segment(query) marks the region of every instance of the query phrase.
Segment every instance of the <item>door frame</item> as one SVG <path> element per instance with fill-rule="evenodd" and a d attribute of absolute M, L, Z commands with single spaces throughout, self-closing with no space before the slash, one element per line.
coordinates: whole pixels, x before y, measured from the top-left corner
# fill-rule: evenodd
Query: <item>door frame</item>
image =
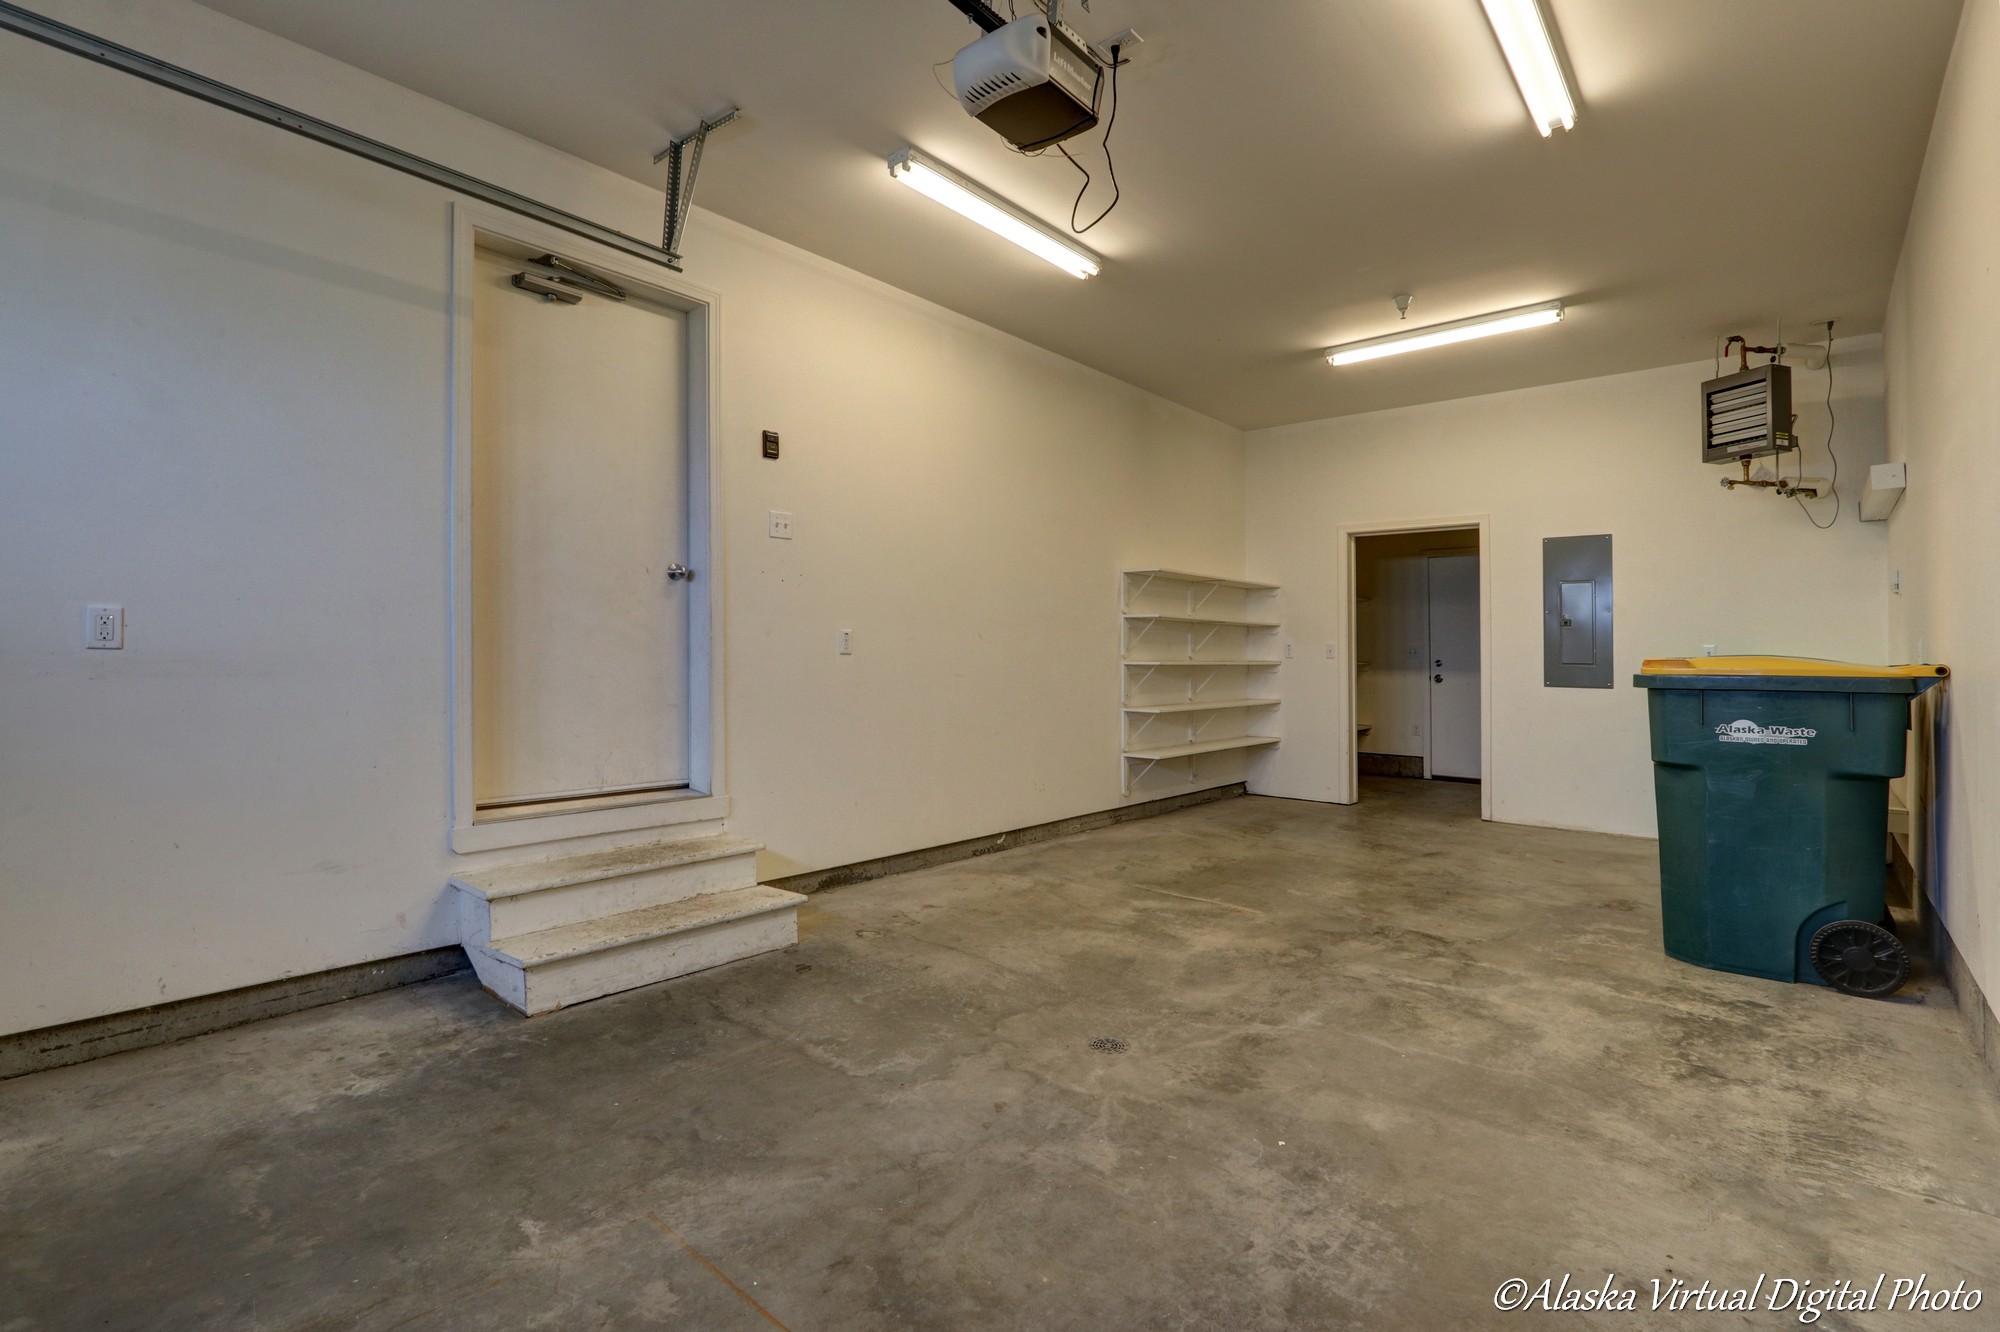
<path fill-rule="evenodd" d="M 1353 804 L 1359 802 L 1358 739 L 1355 729 L 1358 712 L 1357 627 L 1357 539 L 1364 537 L 1444 530 L 1476 530 L 1479 577 L 1481 792 L 1481 819 L 1491 821 L 1494 817 L 1493 678 L 1497 664 L 1493 649 L 1493 579 L 1490 561 L 1490 517 L 1484 513 L 1389 521 L 1341 523 L 1336 528 L 1337 586 L 1344 589 L 1344 605 L 1338 617 L 1341 635 L 1340 654 L 1345 686 L 1337 691 L 1339 739 L 1345 747 L 1345 762 L 1339 765 L 1340 784 L 1332 803 Z M 1427 736 L 1425 762 L 1429 771 L 1429 740 Z"/>
<path fill-rule="evenodd" d="M 717 521 L 721 499 L 713 446 L 720 400 L 718 296 L 667 269 L 524 217 L 456 200 L 451 207 L 450 286 L 450 644 L 451 850 L 464 853 L 725 818 L 728 811 L 723 744 L 723 550 Z M 481 816 L 475 808 L 472 771 L 471 500 L 474 252 L 483 237 L 565 255 L 687 315 L 687 522 L 689 561 L 696 575 L 688 581 L 688 789 L 577 809 Z"/>

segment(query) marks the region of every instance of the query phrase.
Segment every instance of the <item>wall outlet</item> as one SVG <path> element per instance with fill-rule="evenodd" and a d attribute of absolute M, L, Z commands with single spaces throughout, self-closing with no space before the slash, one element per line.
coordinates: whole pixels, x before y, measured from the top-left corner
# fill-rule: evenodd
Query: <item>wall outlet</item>
<path fill-rule="evenodd" d="M 1891 590 L 1893 595 L 1901 595 L 1901 573 L 1900 569 L 1892 570 Z"/>
<path fill-rule="evenodd" d="M 837 649 L 839 655 L 852 655 L 852 636 L 850 630 L 842 630 L 838 632 Z"/>
<path fill-rule="evenodd" d="M 1412 723 L 1410 726 L 1410 736 L 1414 739 L 1420 739 L 1422 736 L 1422 728 L 1420 723 Z"/>
<path fill-rule="evenodd" d="M 1283 657 L 1287 659 L 1292 659 L 1294 655 L 1294 644 L 1287 642 L 1284 645 Z"/>
<path fill-rule="evenodd" d="M 1717 655 L 1717 645 L 1712 643 L 1702 645 L 1702 655 L 1705 657 L 1713 657 Z"/>
<path fill-rule="evenodd" d="M 771 510 L 768 515 L 768 534 L 770 538 L 790 540 L 793 535 L 793 514 L 788 511 Z"/>
<path fill-rule="evenodd" d="M 1325 650 L 1324 654 L 1327 660 L 1333 660 L 1337 658 L 1336 645 L 1330 642 L 1325 645 Z"/>
<path fill-rule="evenodd" d="M 86 606 L 86 649 L 118 650 L 123 648 L 123 607 L 116 605 L 95 604 Z"/>

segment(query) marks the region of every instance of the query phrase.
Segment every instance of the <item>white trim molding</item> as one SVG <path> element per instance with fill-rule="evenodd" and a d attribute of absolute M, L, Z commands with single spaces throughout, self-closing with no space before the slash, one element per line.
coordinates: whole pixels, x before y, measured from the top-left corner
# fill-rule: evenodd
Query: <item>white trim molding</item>
<path fill-rule="evenodd" d="M 715 447 L 720 397 L 720 298 L 670 270 L 529 219 L 463 201 L 451 204 L 450 307 L 451 683 L 451 849 L 460 853 L 543 844 L 584 836 L 723 819 L 728 811 L 723 734 L 723 553 L 718 521 L 722 499 Z M 688 546 L 695 577 L 688 582 L 689 789 L 633 804 L 521 815 L 476 814 L 472 787 L 471 518 L 472 287 L 475 246 L 484 237 L 563 255 L 605 273 L 688 316 Z"/>

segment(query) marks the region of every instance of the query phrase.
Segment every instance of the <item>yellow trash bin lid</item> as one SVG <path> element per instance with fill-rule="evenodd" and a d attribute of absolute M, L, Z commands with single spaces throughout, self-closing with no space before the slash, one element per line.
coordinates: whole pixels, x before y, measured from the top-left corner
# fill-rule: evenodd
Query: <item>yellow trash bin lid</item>
<path fill-rule="evenodd" d="M 1646 659 L 1641 665 L 1644 675 L 1713 676 L 1747 677 L 1764 676 L 1799 677 L 1829 677 L 1873 679 L 1939 678 L 1949 676 L 1948 666 L 1932 664 L 1875 665 L 1810 658 L 1782 656 L 1717 656 Z"/>

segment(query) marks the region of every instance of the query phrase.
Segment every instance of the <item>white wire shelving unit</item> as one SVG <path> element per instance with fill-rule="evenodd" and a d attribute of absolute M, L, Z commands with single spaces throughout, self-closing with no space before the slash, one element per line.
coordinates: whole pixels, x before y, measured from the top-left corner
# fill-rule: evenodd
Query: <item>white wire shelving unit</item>
<path fill-rule="evenodd" d="M 1212 754 L 1265 751 L 1280 743 L 1277 735 L 1246 733 L 1254 725 L 1267 725 L 1281 702 L 1275 692 L 1278 632 L 1282 626 L 1273 613 L 1277 584 L 1158 568 L 1125 570 L 1121 575 L 1122 709 L 1122 788 L 1127 795 L 1160 763 L 1186 761 L 1189 786 L 1200 781 L 1200 758 Z M 1220 677 L 1226 677 L 1217 695 L 1206 692 Z M 1209 735 L 1210 728 L 1244 733 Z"/>

